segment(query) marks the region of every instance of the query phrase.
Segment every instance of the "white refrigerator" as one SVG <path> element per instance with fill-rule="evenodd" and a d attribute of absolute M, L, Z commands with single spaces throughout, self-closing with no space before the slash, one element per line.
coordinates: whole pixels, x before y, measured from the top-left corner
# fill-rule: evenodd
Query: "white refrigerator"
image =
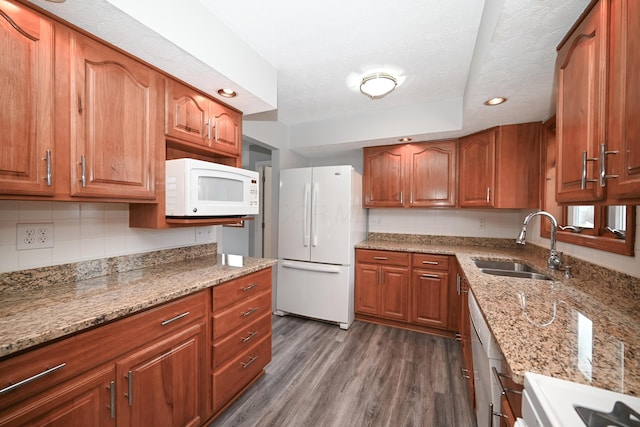
<path fill-rule="evenodd" d="M 278 269 L 276 291 L 276 315 L 293 314 L 335 323 L 343 329 L 349 329 L 354 319 L 354 245 L 366 239 L 367 227 L 367 211 L 362 208 L 362 177 L 349 165 L 286 169 L 280 171 L 279 212 Z"/>

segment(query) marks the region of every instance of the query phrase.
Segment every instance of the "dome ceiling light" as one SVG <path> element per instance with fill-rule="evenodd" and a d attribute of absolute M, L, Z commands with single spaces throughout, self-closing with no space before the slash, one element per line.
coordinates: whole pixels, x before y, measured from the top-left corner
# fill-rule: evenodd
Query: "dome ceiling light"
<path fill-rule="evenodd" d="M 383 97 L 395 89 L 397 85 L 397 79 L 388 73 L 380 72 L 364 75 L 360 84 L 360 91 L 372 99 L 378 99 Z"/>

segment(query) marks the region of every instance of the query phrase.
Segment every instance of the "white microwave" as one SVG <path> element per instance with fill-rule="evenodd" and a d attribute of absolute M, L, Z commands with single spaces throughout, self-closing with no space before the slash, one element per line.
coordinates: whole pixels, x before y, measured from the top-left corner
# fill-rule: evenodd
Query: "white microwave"
<path fill-rule="evenodd" d="M 258 184 L 259 176 L 257 172 L 210 162 L 187 158 L 166 160 L 165 168 L 166 172 L 166 216 L 175 217 L 204 217 L 227 216 L 240 216 L 258 214 L 259 204 L 259 189 Z"/>

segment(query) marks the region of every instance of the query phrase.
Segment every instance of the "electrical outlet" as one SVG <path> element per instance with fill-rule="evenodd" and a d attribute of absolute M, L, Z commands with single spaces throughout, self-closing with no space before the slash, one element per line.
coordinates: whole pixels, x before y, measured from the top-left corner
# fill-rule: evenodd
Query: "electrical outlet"
<path fill-rule="evenodd" d="M 53 223 L 18 223 L 16 236 L 17 250 L 23 250 L 47 248 L 51 248 L 54 246 Z"/>
<path fill-rule="evenodd" d="M 486 229 L 487 223 L 486 219 L 482 218 L 484 219 L 480 219 L 479 224 L 480 229 Z"/>
<path fill-rule="evenodd" d="M 203 226 L 199 227 L 195 227 L 196 231 L 195 230 L 196 236 L 196 242 L 201 243 L 208 243 L 214 241 L 215 237 L 214 231 L 212 226 Z"/>

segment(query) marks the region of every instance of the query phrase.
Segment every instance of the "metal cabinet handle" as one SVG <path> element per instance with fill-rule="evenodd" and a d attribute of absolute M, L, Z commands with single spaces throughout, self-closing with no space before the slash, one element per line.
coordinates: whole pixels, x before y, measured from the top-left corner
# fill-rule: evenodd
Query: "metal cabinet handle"
<path fill-rule="evenodd" d="M 524 393 L 522 391 L 503 386 L 501 380 L 500 382 L 500 378 L 512 378 L 502 373 L 498 372 L 496 367 L 492 367 L 492 371 L 497 384 L 501 390 L 501 394 L 504 395 L 508 393 L 517 394 L 521 395 Z"/>
<path fill-rule="evenodd" d="M 208 121 L 203 125 L 205 126 L 206 138 L 210 140 L 210 121 Z"/>
<path fill-rule="evenodd" d="M 10 385 L 0 390 L 0 395 L 11 391 L 29 383 L 35 381 L 56 371 L 66 366 L 66 363 L 62 363 L 54 367 L 49 368 L 39 373 L 32 376 Z"/>
<path fill-rule="evenodd" d="M 456 276 L 456 281 L 457 295 L 461 295 L 461 277 L 459 273 L 457 273 Z"/>
<path fill-rule="evenodd" d="M 52 183 L 52 173 L 51 154 L 51 150 L 46 150 L 45 153 L 45 158 L 43 159 L 46 163 L 46 175 L 44 179 L 46 180 L 47 186 L 51 187 Z"/>
<path fill-rule="evenodd" d="M 80 164 L 81 168 L 81 177 L 80 181 L 83 188 L 87 187 L 86 186 L 86 159 L 85 155 L 81 155 L 81 160 L 79 164 Z"/>
<path fill-rule="evenodd" d="M 605 188 L 606 184 L 606 179 L 618 178 L 618 175 L 606 175 L 606 165 L 605 160 L 607 155 L 612 155 L 619 154 L 619 150 L 606 151 L 605 144 L 601 144 L 600 149 L 600 186 Z"/>
<path fill-rule="evenodd" d="M 258 307 L 253 307 L 255 308 L 251 308 L 247 311 L 246 312 L 242 312 L 242 317 L 246 317 L 250 315 L 258 310 Z"/>
<path fill-rule="evenodd" d="M 132 377 L 132 370 L 129 370 L 125 378 L 127 378 L 128 383 L 127 392 L 124 396 L 128 398 L 128 402 L 129 406 L 132 406 L 133 402 L 133 396 L 132 392 L 133 388 Z"/>
<path fill-rule="evenodd" d="M 461 342 L 462 340 L 462 335 L 459 333 L 455 333 L 455 341 Z"/>
<path fill-rule="evenodd" d="M 189 315 L 191 313 L 188 311 L 166 320 L 165 320 L 161 322 L 161 325 L 164 326 L 180 319 L 185 317 Z"/>
<path fill-rule="evenodd" d="M 258 356 L 256 355 L 257 356 L 252 356 L 250 357 L 248 362 L 241 362 L 242 368 L 244 369 L 251 365 L 256 359 L 257 361 Z"/>
<path fill-rule="evenodd" d="M 581 186 L 581 190 L 585 190 L 586 188 L 587 182 L 597 182 L 597 180 L 593 179 L 587 179 L 587 162 L 592 161 L 596 161 L 599 159 L 597 158 L 588 158 L 587 155 L 587 151 L 583 151 L 582 154 L 582 167 Z"/>
<path fill-rule="evenodd" d="M 254 331 L 256 332 L 250 332 L 248 336 L 243 338 L 241 338 L 242 343 L 246 343 L 258 334 L 258 331 Z"/>
<path fill-rule="evenodd" d="M 108 387 L 109 388 L 110 396 L 110 403 L 109 408 L 110 412 L 110 416 L 113 420 L 115 417 L 115 381 L 111 381 Z"/>
<path fill-rule="evenodd" d="M 490 203 L 491 188 L 489 187 L 487 187 L 486 192 L 486 202 L 489 203 Z"/>
<path fill-rule="evenodd" d="M 374 260 L 388 260 L 388 257 L 376 256 L 374 256 Z"/>
<path fill-rule="evenodd" d="M 244 292 L 248 291 L 260 285 L 257 284 L 251 284 L 245 287 L 241 288 L 241 291 Z"/>
<path fill-rule="evenodd" d="M 216 117 L 215 124 L 215 141 L 217 142 L 219 139 L 218 123 L 218 119 Z"/>
<path fill-rule="evenodd" d="M 470 379 L 469 370 L 465 369 L 466 368 L 461 368 L 461 375 L 462 379 Z"/>
<path fill-rule="evenodd" d="M 433 274 L 429 274 L 425 273 L 420 275 L 422 276 L 420 277 L 424 278 L 439 279 L 440 277 L 439 275 Z"/>
<path fill-rule="evenodd" d="M 439 263 L 440 262 L 432 261 L 422 261 L 422 264 L 431 265 L 438 265 Z"/>

